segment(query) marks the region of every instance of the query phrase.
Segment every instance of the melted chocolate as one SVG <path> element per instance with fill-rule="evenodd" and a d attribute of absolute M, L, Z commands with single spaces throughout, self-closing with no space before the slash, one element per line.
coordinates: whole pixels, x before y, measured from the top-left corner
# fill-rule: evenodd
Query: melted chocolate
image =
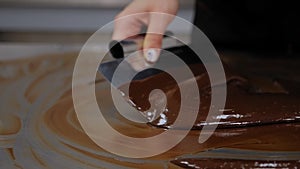
<path fill-rule="evenodd" d="M 1 110 L 1 120 L 7 120 L 0 125 L 0 156 L 6 160 L 4 168 L 118 168 L 122 167 L 137 168 L 155 168 L 200 167 L 217 168 L 221 165 L 231 168 L 243 166 L 247 168 L 265 165 L 295 167 L 299 167 L 299 161 L 294 159 L 300 159 L 300 143 L 296 140 L 300 139 L 299 107 L 298 102 L 297 85 L 291 82 L 285 83 L 278 81 L 289 94 L 279 93 L 257 94 L 250 91 L 252 82 L 226 71 L 228 90 L 228 97 L 223 115 L 215 118 L 221 118 L 219 127 L 204 144 L 198 144 L 199 132 L 203 125 L 208 125 L 203 121 L 206 117 L 207 109 L 210 105 L 210 86 L 207 75 L 201 65 L 194 65 L 194 70 L 200 90 L 201 102 L 199 115 L 192 131 L 177 145 L 166 153 L 147 159 L 129 159 L 116 156 L 107 152 L 95 144 L 82 129 L 77 119 L 73 106 L 71 88 L 71 79 L 76 54 L 66 55 L 50 56 L 31 58 L 27 60 L 19 60 L 0 63 L 1 68 L 7 72 L 0 75 L 0 85 L 4 91 L 0 94 L 2 106 L 6 108 Z M 179 85 L 189 85 L 189 80 L 177 85 L 172 78 L 164 73 L 149 79 L 133 82 L 130 87 L 130 96 L 132 100 L 145 110 L 149 107 L 147 96 L 153 88 L 161 88 L 167 94 L 169 111 L 165 112 L 167 119 L 166 123 L 159 125 L 159 119 L 149 124 L 136 124 L 125 119 L 117 112 L 113 112 L 113 103 L 110 97 L 110 86 L 99 76 L 96 81 L 96 94 L 106 110 L 107 121 L 118 131 L 133 137 L 146 137 L 158 134 L 171 127 L 177 115 L 178 105 L 180 101 Z M 218 157 L 215 151 L 220 148 L 227 149 L 230 153 L 221 154 L 228 159 Z M 211 158 L 201 158 L 204 152 L 212 153 Z M 245 156 L 249 150 L 257 153 Z M 269 160 L 276 156 L 278 160 Z M 265 151 L 268 155 L 262 155 Z M 187 159 L 189 155 L 194 157 Z M 247 160 L 249 156 L 252 160 Z"/>
<path fill-rule="evenodd" d="M 200 89 L 200 99 L 201 101 L 197 120 L 194 125 L 193 129 L 200 129 L 205 125 L 218 125 L 218 128 L 239 127 L 255 126 L 278 123 L 292 123 L 300 121 L 300 106 L 299 101 L 300 97 L 299 93 L 291 93 L 290 91 L 273 93 L 266 92 L 266 93 L 258 89 L 259 93 L 254 93 L 250 90 L 253 88 L 251 82 L 242 77 L 234 75 L 227 70 L 227 98 L 225 108 L 217 111 L 223 112 L 221 113 L 223 114 L 212 118 L 221 121 L 217 122 L 212 121 L 209 123 L 205 122 L 210 105 L 211 97 L 211 90 L 207 74 L 204 70 L 203 65 L 200 64 L 191 66 L 196 77 L 197 83 Z M 171 128 L 173 123 L 176 119 L 180 106 L 181 96 L 178 85 L 167 73 L 163 73 L 144 80 L 131 82 L 129 90 L 129 96 L 133 102 L 144 110 L 150 107 L 148 100 L 149 93 L 154 89 L 161 89 L 167 94 L 167 110 L 162 117 L 151 123 L 152 125 L 165 128 Z M 183 83 L 179 85 L 189 86 L 189 81 Z M 193 97 L 193 93 L 191 90 L 188 97 Z M 278 85 L 278 83 L 274 83 L 274 85 Z M 266 86 L 261 87 L 266 89 Z M 298 84 L 295 81 L 294 84 Z"/>
<path fill-rule="evenodd" d="M 172 163 L 178 166 L 185 168 L 192 168 L 196 169 L 211 168 L 211 169 L 216 168 L 216 169 L 221 168 L 254 168 L 258 169 L 273 168 L 297 168 L 300 164 L 300 160 L 264 160 L 266 161 L 260 160 L 247 160 L 227 159 L 221 159 L 201 158 L 191 158 L 189 159 L 184 159 L 176 160 L 172 161 Z"/>

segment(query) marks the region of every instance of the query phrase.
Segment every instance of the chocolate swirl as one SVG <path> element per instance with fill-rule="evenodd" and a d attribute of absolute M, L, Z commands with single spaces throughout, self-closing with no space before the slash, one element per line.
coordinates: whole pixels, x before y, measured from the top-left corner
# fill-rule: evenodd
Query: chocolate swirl
<path fill-rule="evenodd" d="M 298 93 L 282 94 L 257 94 L 249 93 L 251 82 L 239 76 L 228 75 L 228 99 L 222 116 L 216 118 L 222 118 L 218 128 L 210 139 L 203 144 L 198 144 L 199 129 L 205 124 L 204 119 L 206 110 L 205 106 L 209 106 L 209 94 L 210 88 L 205 74 L 196 74 L 198 84 L 202 89 L 200 93 L 202 101 L 198 118 L 194 128 L 182 142 L 166 153 L 147 159 L 130 159 L 117 156 L 105 151 L 90 140 L 80 126 L 73 108 L 71 89 L 71 80 L 74 63 L 76 59 L 76 54 L 66 54 L 62 55 L 51 55 L 39 57 L 34 57 L 24 60 L 2 61 L 0 65 L 1 72 L 0 77 L 0 85 L 2 90 L 0 94 L 1 101 L 0 112 L 0 168 L 132 168 L 175 168 L 179 166 L 192 168 L 211 167 L 227 162 L 235 166 L 255 166 L 259 168 L 256 164 L 278 164 L 278 166 L 299 166 L 300 152 L 298 140 L 300 127 L 299 116 Z M 172 122 L 176 117 L 176 103 L 180 100 L 176 85 L 171 81 L 156 84 L 166 92 L 170 100 L 165 116 L 149 124 L 137 124 L 124 119 L 114 108 L 109 91 L 110 85 L 99 76 L 96 80 L 96 94 L 99 101 L 105 105 L 107 121 L 118 131 L 133 137 L 146 137 L 160 133 L 172 126 Z M 142 107 L 147 108 L 147 104 L 143 99 L 139 99 L 142 93 L 151 89 L 151 85 L 141 90 L 133 90 L 136 86 L 140 86 L 143 82 L 136 82 L 131 84 L 132 93 L 131 98 Z M 150 79 L 152 84 L 166 79 L 167 75 L 161 74 Z M 203 70 L 197 64 L 194 69 Z M 184 81 L 181 85 L 188 85 L 188 81 Z"/>

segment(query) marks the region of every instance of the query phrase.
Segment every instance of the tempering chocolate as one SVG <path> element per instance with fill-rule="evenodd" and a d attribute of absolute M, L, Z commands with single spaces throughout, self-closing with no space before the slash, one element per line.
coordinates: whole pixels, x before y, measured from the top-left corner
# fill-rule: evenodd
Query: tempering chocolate
<path fill-rule="evenodd" d="M 192 67 L 193 72 L 198 71 L 196 76 L 198 85 L 200 88 L 200 93 L 201 99 L 198 117 L 194 125 L 193 129 L 200 129 L 205 125 L 218 125 L 219 128 L 240 127 L 263 125 L 277 123 L 291 123 L 300 121 L 300 106 L 299 101 L 300 97 L 300 93 L 287 91 L 282 93 L 280 88 L 280 93 L 269 93 L 270 91 L 263 93 L 263 91 L 256 93 L 250 92 L 252 83 L 246 79 L 233 74 L 227 71 L 227 98 L 225 108 L 217 111 L 219 111 L 223 114 L 212 118 L 221 121 L 217 122 L 212 121 L 208 123 L 205 122 L 210 105 L 211 97 L 211 90 L 208 86 L 210 85 L 207 73 L 204 70 L 203 65 L 197 64 Z M 180 105 L 180 98 L 182 97 L 179 88 L 174 80 L 166 73 L 162 73 L 152 78 L 150 78 L 140 81 L 131 82 L 129 89 L 129 98 L 131 98 L 132 102 L 143 110 L 147 110 L 151 104 L 148 101 L 149 93 L 154 89 L 162 89 L 166 94 L 168 99 L 167 106 L 167 110 L 161 118 L 151 123 L 153 125 L 166 128 L 172 128 L 172 123 L 176 120 Z M 189 86 L 188 80 L 179 85 Z M 189 97 L 193 98 L 193 92 L 189 92 Z M 278 84 L 274 82 L 274 86 Z"/>
<path fill-rule="evenodd" d="M 253 166 L 262 164 L 295 166 L 299 167 L 300 152 L 298 140 L 300 136 L 299 110 L 297 88 L 293 86 L 293 92 L 286 93 L 266 94 L 262 93 L 258 94 L 250 93 L 251 83 L 247 78 L 226 73 L 228 80 L 228 99 L 222 116 L 216 117 L 221 119 L 219 127 L 203 145 L 198 143 L 199 132 L 205 124 L 206 106 L 210 106 L 210 86 L 207 75 L 203 72 L 203 67 L 196 65 L 194 69 L 201 70 L 196 76 L 200 91 L 201 99 L 200 112 L 196 123 L 185 139 L 166 153 L 147 159 L 128 159 L 111 154 L 95 144 L 82 129 L 77 119 L 73 106 L 71 88 L 71 78 L 76 54 L 65 54 L 63 55 L 51 55 L 40 57 L 33 57 L 27 60 L 3 61 L 0 65 L 3 70 L 12 71 L 0 77 L 0 85 L 3 90 L 0 94 L 1 102 L 1 119 L 6 121 L 0 125 L 0 155 L 5 162 L 0 161 L 4 168 L 126 168 L 160 168 L 195 167 L 206 167 L 210 168 L 227 163 L 231 166 Z M 96 80 L 96 93 L 98 100 L 104 104 L 104 109 L 111 110 L 106 112 L 107 121 L 118 131 L 127 135 L 139 137 L 151 136 L 163 132 L 172 126 L 180 100 L 179 85 L 189 85 L 189 80 L 185 81 L 180 84 L 175 84 L 171 77 L 165 74 L 161 74 L 141 82 L 133 82 L 130 87 L 130 98 L 145 110 L 149 107 L 146 94 L 154 87 L 162 88 L 168 97 L 168 112 L 164 112 L 167 118 L 165 123 L 159 125 L 159 119 L 149 124 L 137 124 L 124 119 L 119 113 L 114 110 L 110 94 L 110 85 L 99 76 Z M 214 151 L 220 149 L 229 150 L 221 155 L 226 156 L 226 160 Z M 210 158 L 200 158 L 207 152 L 211 153 Z M 288 85 L 281 83 L 285 90 L 289 91 Z M 143 85 L 142 91 L 137 87 Z M 147 81 L 152 83 L 143 84 Z"/>
<path fill-rule="evenodd" d="M 285 160 L 287 161 L 281 160 L 268 160 L 264 161 L 260 160 L 244 160 L 224 159 L 214 159 L 204 158 L 194 159 L 190 158 L 192 159 L 184 159 L 176 160 L 172 161 L 172 163 L 181 167 L 186 168 L 195 168 L 199 169 L 206 168 L 216 169 L 221 168 L 254 168 L 258 169 L 269 168 L 297 168 L 300 164 L 300 160 Z"/>

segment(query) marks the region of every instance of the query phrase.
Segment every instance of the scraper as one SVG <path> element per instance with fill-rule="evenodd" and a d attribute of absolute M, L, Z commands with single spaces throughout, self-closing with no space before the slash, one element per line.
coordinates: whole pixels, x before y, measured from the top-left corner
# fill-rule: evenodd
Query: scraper
<path fill-rule="evenodd" d="M 118 88 L 125 84 L 129 83 L 133 80 L 141 80 L 155 75 L 162 72 L 161 70 L 151 68 L 163 59 L 158 59 L 157 63 L 151 64 L 147 63 L 143 56 L 141 51 L 137 51 L 142 47 L 140 46 L 143 41 L 143 37 L 135 37 L 137 38 L 128 39 L 121 41 L 113 41 L 109 44 L 110 52 L 114 60 L 102 63 L 100 65 L 98 71 L 116 88 Z M 172 54 L 172 58 L 174 54 L 178 57 L 188 65 L 192 64 L 201 63 L 201 61 L 198 56 L 194 53 L 188 45 L 183 44 L 177 40 L 169 36 L 165 36 L 163 39 L 162 52 L 161 50 L 160 58 L 166 57 L 168 55 Z M 117 70 L 123 72 L 124 76 L 120 76 L 116 79 L 112 80 L 115 72 Z M 132 80 L 128 80 L 127 76 L 136 75 Z M 168 68 L 175 68 L 179 65 L 172 65 Z"/>

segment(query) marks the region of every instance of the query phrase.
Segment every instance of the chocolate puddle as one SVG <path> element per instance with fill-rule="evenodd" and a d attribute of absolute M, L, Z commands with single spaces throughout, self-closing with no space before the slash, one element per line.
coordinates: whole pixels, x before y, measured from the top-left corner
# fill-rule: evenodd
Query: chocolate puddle
<path fill-rule="evenodd" d="M 296 161 L 300 159 L 299 138 L 300 124 L 298 120 L 299 114 L 295 113 L 298 107 L 297 103 L 298 93 L 280 94 L 260 94 L 259 97 L 255 94 L 247 92 L 251 85 L 245 78 L 229 75 L 228 89 L 233 99 L 229 99 L 226 105 L 235 107 L 226 107 L 222 116 L 215 118 L 225 118 L 220 121 L 235 124 L 219 124 L 220 128 L 216 130 L 210 139 L 203 144 L 198 144 L 199 130 L 203 124 L 205 113 L 199 116 L 194 128 L 182 142 L 166 153 L 147 159 L 130 159 L 117 156 L 107 152 L 90 140 L 81 127 L 74 112 L 71 93 L 71 80 L 74 62 L 76 58 L 74 53 L 54 56 L 34 57 L 27 60 L 21 60 L 1 62 L 0 67 L 12 67 L 4 69 L 12 72 L 0 77 L 0 85 L 3 90 L 0 94 L 1 102 L 1 116 L 9 116 L 3 126 L 0 135 L 0 146 L 1 168 L 61 168 L 177 168 L 178 165 L 184 167 L 185 161 L 189 164 L 201 167 L 198 163 L 202 154 L 210 151 L 212 158 L 206 158 L 205 167 L 213 167 L 217 164 L 223 164 L 228 161 L 234 166 L 247 163 L 250 167 L 259 157 L 259 164 L 284 164 L 289 163 L 293 166 L 300 166 Z M 176 117 L 177 104 L 180 100 L 176 85 L 167 82 L 165 76 L 157 75 L 153 80 L 164 79 L 165 85 L 158 82 L 157 86 L 163 88 L 168 97 L 175 100 L 168 105 L 168 111 L 165 119 L 166 123 L 160 124 L 158 119 L 150 124 L 137 124 L 124 119 L 119 113 L 114 110 L 109 90 L 110 86 L 100 76 L 96 80 L 96 93 L 98 100 L 104 104 L 107 120 L 116 130 L 127 135 L 139 137 L 146 137 L 158 134 L 172 126 L 172 122 Z M 209 105 L 210 100 L 207 76 L 203 74 L 198 76 L 198 83 L 201 88 L 201 98 L 204 102 L 199 106 L 205 112 L 205 104 Z M 142 97 L 138 94 L 144 91 L 134 89 L 134 85 L 139 86 L 144 82 L 132 83 L 131 90 L 137 90 L 131 96 L 135 102 L 141 101 L 142 108 L 147 109 L 146 96 Z M 229 158 L 225 161 L 219 158 L 217 150 L 221 148 L 228 151 L 221 155 Z M 248 124 L 242 127 L 235 122 L 256 122 L 251 125 Z M 272 104 L 269 108 L 265 106 L 249 106 L 250 102 L 257 105 L 266 104 Z M 225 111 L 229 108 L 233 108 L 236 112 Z M 186 157 L 188 155 L 193 156 L 194 161 Z M 189 85 L 187 81 L 178 85 Z M 151 91 L 151 85 L 144 90 Z M 286 85 L 282 85 L 286 90 L 290 89 Z M 277 108 L 279 113 L 273 113 Z M 248 154 L 248 149 L 254 152 Z M 261 110 L 267 111 L 265 115 Z M 255 109 L 256 113 L 252 113 Z M 249 112 L 251 116 L 247 116 Z"/>
<path fill-rule="evenodd" d="M 279 161 L 269 160 L 264 161 L 256 160 L 244 160 L 224 159 L 205 159 L 198 158 L 200 159 L 186 159 L 176 160 L 172 161 L 172 163 L 183 168 L 196 168 L 200 169 L 201 168 L 234 168 L 297 168 L 300 164 L 300 160 L 285 160 L 287 161 L 281 160 L 283 161 L 277 160 Z"/>
<path fill-rule="evenodd" d="M 230 72 L 226 70 L 227 76 L 227 98 L 225 108 L 217 111 L 223 112 L 223 114 L 216 117 L 212 117 L 212 119 L 220 119 L 219 123 L 213 121 L 206 124 L 205 120 L 207 116 L 210 105 L 211 97 L 210 91 L 211 91 L 209 80 L 207 74 L 204 70 L 203 65 L 199 64 L 192 67 L 193 72 L 199 71 L 195 73 L 198 85 L 200 88 L 200 106 L 197 120 L 192 129 L 200 129 L 205 125 L 218 125 L 218 128 L 241 127 L 253 126 L 278 123 L 292 123 L 300 121 L 300 103 L 299 105 L 300 93 L 295 93 L 295 87 L 292 92 L 290 91 L 286 91 L 282 92 L 282 88 L 277 94 L 275 90 L 272 94 L 268 89 L 267 93 L 258 89 L 258 93 L 253 93 L 252 89 L 251 82 L 242 77 L 234 75 Z M 147 110 L 150 106 L 148 99 L 150 92 L 155 89 L 160 89 L 166 93 L 167 97 L 167 110 L 155 121 L 151 123 L 152 125 L 165 128 L 172 128 L 172 123 L 176 120 L 180 105 L 180 98 L 185 96 L 181 96 L 178 85 L 176 84 L 175 80 L 166 73 L 162 73 L 154 77 L 138 81 L 131 82 L 129 89 L 129 97 L 134 104 L 141 110 Z M 190 85 L 188 80 L 179 85 Z M 295 82 L 290 84 L 291 87 L 300 83 Z M 188 93 L 191 98 L 194 96 L 192 91 Z M 272 84 L 276 87 L 279 85 L 277 81 L 276 83 Z M 120 91 L 124 90 L 121 86 Z M 215 87 L 223 84 L 217 84 Z M 264 85 L 262 88 L 266 88 Z M 274 86 L 270 86 L 271 89 Z"/>

